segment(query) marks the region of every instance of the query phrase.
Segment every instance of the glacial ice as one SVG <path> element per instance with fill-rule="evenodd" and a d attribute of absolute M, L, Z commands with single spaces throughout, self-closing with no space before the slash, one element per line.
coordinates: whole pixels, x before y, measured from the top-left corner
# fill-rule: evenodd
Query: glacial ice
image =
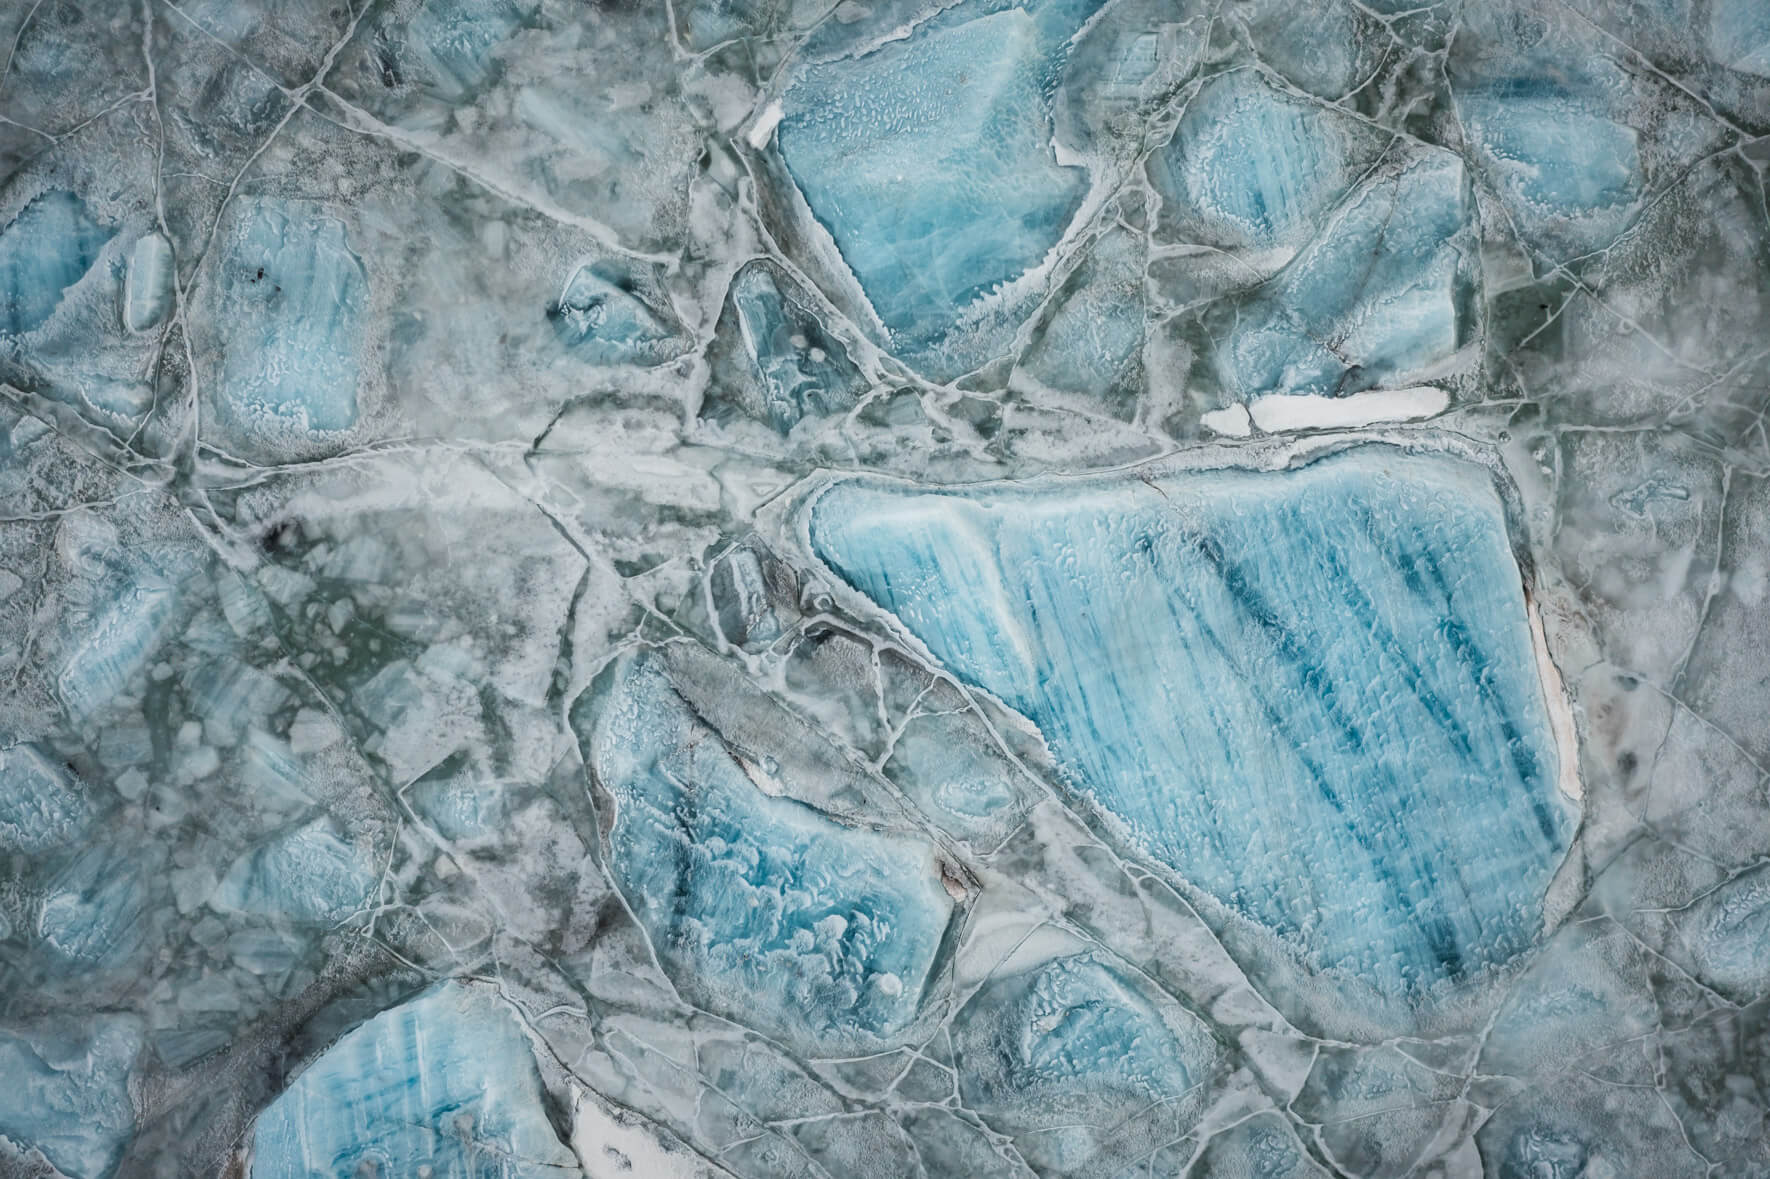
<path fill-rule="evenodd" d="M 1718 62 L 1730 69 L 1763 77 L 1770 77 L 1770 14 L 1755 0 L 1712 0 L 1708 7 L 1709 16 L 1707 34 L 1708 47 Z"/>
<path fill-rule="evenodd" d="M 51 1164 L 70 1179 L 101 1179 L 109 1174 L 135 1130 L 135 1111 L 129 1095 L 129 1079 L 143 1040 L 140 1022 L 131 1016 L 104 1013 L 92 1015 L 75 1028 L 0 1024 L 0 1102 L 0 1136 L 41 1151 Z"/>
<path fill-rule="evenodd" d="M 0 750 L 0 852 L 40 853 L 69 844 L 89 819 L 89 803 L 75 786 L 70 772 L 38 748 L 23 743 Z"/>
<path fill-rule="evenodd" d="M 312 1062 L 259 1117 L 253 1137 L 252 1179 L 353 1179 L 365 1175 L 431 1177 L 435 1179 L 525 1179 L 576 1174 L 576 1162 L 549 1122 L 533 1053 L 509 1005 L 476 986 L 447 981 L 351 1030 Z"/>
<path fill-rule="evenodd" d="M 1635 130 L 1608 117 L 1599 105 L 1539 81 L 1516 79 L 1486 85 L 1458 96 L 1458 110 L 1470 141 L 1491 170 L 1508 213 L 1525 238 L 1557 261 L 1602 248 L 1620 235 L 1637 208 L 1645 184 Z"/>
<path fill-rule="evenodd" d="M 1049 90 L 1067 30 L 1050 30 L 1060 5 L 988 11 L 974 2 L 948 11 L 901 39 L 891 39 L 858 55 L 810 64 L 798 72 L 785 95 L 777 135 L 780 154 L 810 208 L 833 239 L 894 345 L 938 379 L 952 378 L 969 366 L 963 354 L 942 347 L 951 331 L 992 293 L 1039 265 L 1063 234 L 1088 188 L 1083 170 L 1058 162 L 1052 142 Z"/>
<path fill-rule="evenodd" d="M 69 969 L 78 972 L 120 962 L 140 944 L 143 922 L 152 900 L 148 882 L 157 858 L 153 851 L 137 854 L 109 842 L 90 846 L 76 856 L 48 884 L 37 917 L 37 933 L 45 947 Z"/>
<path fill-rule="evenodd" d="M 1226 386 L 1245 398 L 1271 393 L 1341 396 L 1401 382 L 1448 359 L 1463 342 L 1468 266 L 1467 247 L 1457 240 L 1468 220 L 1465 173 L 1460 158 L 1440 149 L 1398 153 L 1335 212 L 1319 236 L 1247 304 L 1233 309 L 1217 354 L 1217 367 Z"/>
<path fill-rule="evenodd" d="M 172 289 L 175 279 L 173 250 L 164 234 L 153 232 L 141 236 L 131 248 L 127 265 L 123 306 L 124 325 L 129 332 L 138 334 L 151 330 L 163 321 L 172 304 Z"/>
<path fill-rule="evenodd" d="M 57 681 L 59 694 L 71 716 L 82 720 L 98 714 L 143 671 L 174 620 L 178 605 L 177 580 L 142 560 L 130 568 L 116 570 L 104 583 L 111 597 L 75 638 Z"/>
<path fill-rule="evenodd" d="M 794 285 L 768 263 L 757 261 L 745 265 L 732 280 L 730 298 L 745 348 L 762 388 L 765 418 L 780 432 L 786 433 L 803 418 L 826 416 L 852 409 L 866 389 L 866 380 L 849 358 L 845 345 L 826 331 L 801 298 L 786 293 Z"/>
<path fill-rule="evenodd" d="M 1182 1011 L 1167 1018 L 1111 966 L 1091 955 L 1061 959 L 996 979 L 977 993 L 955 1018 L 953 1036 L 964 1103 L 1016 1134 L 1017 1143 L 1043 1174 L 1106 1173 L 1104 1158 L 1136 1157 L 1142 1144 L 1138 1126 L 1113 1121 L 1113 1112 L 1162 1110 L 1160 1134 L 1172 1137 L 1186 1128 L 1185 1097 L 1211 1077 L 1218 1051 L 1203 1023 Z"/>
<path fill-rule="evenodd" d="M 998 697 L 1038 726 L 1072 787 L 1101 810 L 1120 837 L 1244 916 L 1277 932 L 1317 967 L 1339 969 L 1390 995 L 1419 991 L 1506 962 L 1532 943 L 1541 927 L 1541 897 L 1570 840 L 1572 823 L 1557 794 L 1557 759 L 1500 502 L 1479 467 L 1368 447 L 1279 474 L 1225 472 L 940 493 L 844 480 L 818 495 L 807 516 L 812 550 L 844 579 L 892 614 L 952 672 Z"/>
<path fill-rule="evenodd" d="M 424 0 L 405 29 L 418 58 L 428 69 L 436 89 L 453 100 L 467 96 L 484 84 L 496 69 L 492 51 L 517 29 L 535 5 L 514 0 Z"/>
<path fill-rule="evenodd" d="M 1252 70 L 1237 70 L 1210 80 L 1190 102 L 1169 143 L 1150 156 L 1149 178 L 1163 199 L 1163 220 L 1181 238 L 1226 248 L 1257 249 L 1302 245 L 1351 186 L 1359 169 L 1373 160 L 1382 140 L 1343 112 L 1273 89 Z"/>
<path fill-rule="evenodd" d="M 585 260 L 571 271 L 550 314 L 559 338 L 579 358 L 596 365 L 628 364 L 649 365 L 663 362 L 681 351 L 668 324 L 633 291 L 631 282 L 614 266 Z"/>
<path fill-rule="evenodd" d="M 53 315 L 68 289 L 78 283 L 97 262 L 101 251 L 115 233 L 98 222 L 78 195 L 64 190 L 51 190 L 33 198 L 5 228 L 0 230 L 0 335 L 20 336 L 38 329 Z"/>
<path fill-rule="evenodd" d="M 377 879 L 358 853 L 337 838 L 326 819 L 317 819 L 242 855 L 228 870 L 211 901 L 220 909 L 284 918 L 297 923 L 330 924 L 344 919 L 366 903 Z"/>
<path fill-rule="evenodd" d="M 0 1175 L 874 1179 L 1635 1179 L 1770 1176 L 1770 7 L 1762 0 L 1233 0 L 384 0 L 177 0 L 176 4 L 0 4 L 0 756 Z"/>
<path fill-rule="evenodd" d="M 342 221 L 312 202 L 245 197 L 225 234 L 217 267 L 220 296 L 216 313 L 226 333 L 217 409 L 231 426 L 258 440 L 279 437 L 290 431 L 342 431 L 357 423 L 359 354 L 370 296 L 367 271 L 348 240 Z"/>
<path fill-rule="evenodd" d="M 746 764 L 699 719 L 655 660 L 641 652 L 620 657 L 574 709 L 574 724 L 594 777 L 612 797 L 611 864 L 616 879 L 679 989 L 716 1010 L 794 1040 L 826 1045 L 873 1044 L 897 1036 L 916 1016 L 953 908 L 931 847 L 905 837 L 843 826 L 796 800 L 766 795 L 756 780 L 767 768 Z"/>

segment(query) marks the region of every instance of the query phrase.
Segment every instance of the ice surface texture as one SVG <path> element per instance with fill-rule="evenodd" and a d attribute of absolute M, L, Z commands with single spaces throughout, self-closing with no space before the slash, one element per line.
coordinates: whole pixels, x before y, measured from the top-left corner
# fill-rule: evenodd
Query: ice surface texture
<path fill-rule="evenodd" d="M 643 656 L 630 656 L 613 665 L 596 697 L 586 701 L 580 729 L 588 764 L 613 799 L 610 853 L 614 874 L 661 957 L 683 986 L 720 1010 L 799 1040 L 836 1045 L 888 1040 L 914 1019 L 952 908 L 932 848 L 904 838 L 845 828 L 795 800 L 764 794 L 749 768 L 694 713 L 660 666 Z"/>
<path fill-rule="evenodd" d="M 576 1164 L 547 1119 L 540 1077 L 520 1023 L 503 1003 L 477 988 L 446 983 L 347 1032 L 304 1070 L 258 1120 L 252 1174 L 255 1179 L 427 1174 L 442 1179 L 519 1179 L 568 1173 Z"/>
<path fill-rule="evenodd" d="M 0 1178 L 583 1176 L 587 1179 L 1755 1179 L 1770 1174 L 1770 12 L 1767 0 L 274 0 L 0 2 Z"/>
<path fill-rule="evenodd" d="M 1555 788 L 1558 763 L 1500 503 L 1479 468 L 1367 449 L 1282 474 L 1210 474 L 1145 483 L 1135 479 L 958 493 L 841 482 L 817 498 L 808 523 L 811 545 L 843 578 L 895 615 L 947 668 L 1026 715 L 1043 733 L 1075 787 L 1108 815 L 1128 841 L 1236 910 L 1289 938 L 1316 964 L 1346 970 L 1388 993 L 1461 978 L 1512 958 L 1540 932 L 1540 896 L 1567 847 L 1572 825 Z"/>

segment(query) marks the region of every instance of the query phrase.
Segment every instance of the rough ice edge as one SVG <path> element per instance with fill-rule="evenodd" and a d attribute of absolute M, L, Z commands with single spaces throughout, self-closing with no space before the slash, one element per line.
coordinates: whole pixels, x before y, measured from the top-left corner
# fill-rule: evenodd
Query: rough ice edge
<path fill-rule="evenodd" d="M 753 518 L 757 533 L 791 558 L 808 576 L 803 588 L 808 597 L 823 597 L 852 617 L 880 628 L 906 653 L 938 677 L 954 680 L 930 650 L 892 615 L 848 585 L 818 557 L 809 537 L 814 503 L 837 483 L 855 481 L 928 491 L 960 492 L 997 485 L 1033 488 L 1120 478 L 1154 481 L 1173 476 L 1228 472 L 1280 474 L 1371 445 L 1473 466 L 1487 473 L 1500 504 L 1506 535 L 1512 546 L 1549 726 L 1559 760 L 1556 788 L 1584 812 L 1583 789 L 1579 776 L 1579 730 L 1571 700 L 1554 660 L 1539 609 L 1562 592 L 1553 579 L 1543 585 L 1530 564 L 1517 560 L 1517 543 L 1522 528 L 1517 478 L 1501 453 L 1463 436 L 1428 427 L 1379 427 L 1336 434 L 1283 434 L 1214 443 L 1113 466 L 1072 472 L 1041 472 L 1030 477 L 942 482 L 884 472 L 818 467 L 760 507 Z M 1564 921 L 1572 908 L 1563 879 L 1578 862 L 1582 836 L 1578 827 L 1543 896 L 1543 929 L 1545 938 Z M 1055 760 L 1042 732 L 1032 722 L 985 689 L 967 684 L 965 691 L 995 705 L 1001 720 L 1043 750 L 1047 764 Z M 1048 795 L 1108 847 L 1116 847 L 1111 837 L 1098 831 L 1092 812 L 1034 770 Z M 1159 876 L 1193 904 L 1202 902 L 1221 918 L 1229 913 L 1180 873 L 1158 871 Z M 1339 1005 L 1333 998 L 1314 994 L 1301 997 L 1285 1018 L 1319 1018 Z M 1393 1012 L 1359 1034 L 1379 1036 L 1393 1033 Z M 1281 958 L 1276 964 L 1281 977 L 1303 984 L 1308 977 Z M 1441 1013 L 1447 1015 L 1488 992 L 1482 989 L 1446 1004 Z M 1252 931 L 1262 955 L 1283 949 L 1258 931 Z M 1237 970 L 1248 969 L 1237 957 Z"/>

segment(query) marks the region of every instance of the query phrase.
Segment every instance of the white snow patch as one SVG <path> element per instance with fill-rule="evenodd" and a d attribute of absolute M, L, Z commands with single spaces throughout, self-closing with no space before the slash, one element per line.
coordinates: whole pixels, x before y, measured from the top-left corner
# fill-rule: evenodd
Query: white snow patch
<path fill-rule="evenodd" d="M 1430 417 L 1443 411 L 1449 405 L 1449 396 L 1444 390 L 1428 385 L 1395 390 L 1374 390 L 1339 398 L 1316 395 L 1271 394 L 1254 399 L 1247 408 L 1253 423 L 1265 432 L 1274 433 L 1305 429 L 1362 427 L 1376 422 L 1410 420 Z"/>

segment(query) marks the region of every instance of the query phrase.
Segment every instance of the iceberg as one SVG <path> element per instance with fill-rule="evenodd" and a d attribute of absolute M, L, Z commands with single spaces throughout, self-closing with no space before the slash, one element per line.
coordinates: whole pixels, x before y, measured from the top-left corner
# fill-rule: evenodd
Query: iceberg
<path fill-rule="evenodd" d="M 259 1117 L 254 1134 L 251 1179 L 355 1179 L 363 1175 L 429 1177 L 433 1179 L 530 1179 L 578 1175 L 577 1163 L 547 1117 L 544 1091 L 531 1048 L 509 1005 L 476 986 L 449 981 L 354 1028 L 316 1058 Z"/>
<path fill-rule="evenodd" d="M 0 1135 L 39 1151 L 69 1179 L 101 1179 L 110 1174 L 135 1129 L 135 1111 L 129 1095 L 129 1078 L 144 1039 L 140 1022 L 132 1016 L 99 1013 L 69 1024 L 0 1025 L 0 1121 Z"/>
<path fill-rule="evenodd" d="M 369 297 L 368 272 L 348 241 L 344 224 L 318 205 L 301 201 L 248 197 L 224 237 L 216 278 L 220 290 L 215 325 L 225 331 L 217 408 L 230 424 L 255 437 L 276 437 L 290 430 L 327 432 L 349 429 L 357 422 L 359 363 Z"/>
<path fill-rule="evenodd" d="M 1376 387 L 1406 383 L 1410 376 L 1448 359 L 1464 341 L 1469 261 L 1460 238 L 1467 225 L 1469 205 L 1462 161 L 1450 152 L 1434 149 L 1400 154 L 1338 207 L 1319 236 L 1251 299 L 1227 310 L 1215 356 L 1224 384 L 1245 399 L 1269 393 L 1343 396 Z"/>
<path fill-rule="evenodd" d="M 47 322 L 61 303 L 65 292 L 81 280 L 97 263 L 100 253 L 115 233 L 96 221 L 79 195 L 63 190 L 52 190 L 35 197 L 0 233 L 0 336 L 18 336 L 30 333 Z"/>
<path fill-rule="evenodd" d="M 1212 1076 L 1218 1051 L 1203 1023 L 1181 1011 L 1167 1018 L 1114 968 L 1091 954 L 1052 961 L 1028 971 L 993 980 L 976 993 L 954 1020 L 953 1036 L 964 1103 L 1014 1134 L 1022 1151 L 1045 1174 L 1110 1173 L 1103 1159 L 1148 1152 L 1138 1123 L 1156 1110 L 1156 1140 L 1176 1138 L 1190 1120 L 1183 1099 Z"/>
<path fill-rule="evenodd" d="M 901 39 L 800 69 L 783 97 L 777 140 L 780 157 L 814 215 L 828 233 L 896 349 L 915 359 L 936 379 L 950 379 L 971 366 L 943 343 L 961 320 L 995 292 L 1040 265 L 1062 236 L 1089 188 L 1085 170 L 1059 163 L 1053 146 L 1050 95 L 1066 34 L 1050 30 L 1051 16 L 1015 6 L 981 14 L 976 4 L 959 6 Z"/>
<path fill-rule="evenodd" d="M 1568 846 L 1574 824 L 1557 787 L 1559 762 L 1501 502 L 1484 470 L 1456 461 L 1369 446 L 1280 473 L 1216 471 L 1154 479 L 1103 478 L 941 492 L 854 479 L 836 481 L 812 500 L 805 521 L 814 555 L 892 616 L 948 670 L 1026 716 L 1044 736 L 1069 785 L 1121 839 L 1288 943 L 1310 964 L 1359 978 L 1383 994 L 1415 993 L 1505 963 L 1533 942 L 1542 926 L 1541 897 Z"/>
<path fill-rule="evenodd" d="M 328 820 L 322 818 L 275 838 L 238 858 L 223 878 L 211 902 L 221 910 L 280 917 L 299 923 L 330 925 L 347 918 L 367 903 L 378 879 L 359 855 L 335 835 Z"/>
<path fill-rule="evenodd" d="M 768 263 L 757 261 L 746 264 L 733 279 L 729 296 L 746 352 L 762 392 L 763 416 L 783 435 L 804 418 L 827 416 L 853 409 L 866 389 L 867 381 L 849 358 L 846 347 L 823 327 L 803 296 L 787 293 L 794 285 Z"/>
<path fill-rule="evenodd" d="M 1620 235 L 1638 209 L 1645 183 L 1635 130 L 1604 115 L 1603 99 L 1578 95 L 1533 79 L 1510 79 L 1486 84 L 1458 96 L 1458 109 L 1470 143 L 1493 180 L 1507 212 L 1526 240 L 1559 261 L 1606 247 Z"/>
<path fill-rule="evenodd" d="M 65 846 L 77 836 L 91 816 L 85 794 L 75 788 L 73 776 L 63 765 L 32 745 L 20 744 L 0 750 L 0 852 L 21 852 L 30 856 Z"/>
<path fill-rule="evenodd" d="M 1169 143 L 1150 156 L 1149 180 L 1163 199 L 1162 219 L 1182 239 L 1230 249 L 1267 249 L 1302 245 L 1352 186 L 1360 169 L 1372 163 L 1383 140 L 1342 111 L 1275 90 L 1251 70 L 1236 70 L 1212 79 L 1192 98 Z"/>
<path fill-rule="evenodd" d="M 694 712 L 657 661 L 641 651 L 618 658 L 574 707 L 573 720 L 590 772 L 614 800 L 609 855 L 615 878 L 671 977 L 686 995 L 727 1016 L 775 1035 L 828 1047 L 885 1042 L 904 1030 L 917 1014 L 953 909 L 933 847 L 913 839 L 840 824 L 797 800 L 765 794 L 758 783 L 767 768 L 745 763 Z"/>

